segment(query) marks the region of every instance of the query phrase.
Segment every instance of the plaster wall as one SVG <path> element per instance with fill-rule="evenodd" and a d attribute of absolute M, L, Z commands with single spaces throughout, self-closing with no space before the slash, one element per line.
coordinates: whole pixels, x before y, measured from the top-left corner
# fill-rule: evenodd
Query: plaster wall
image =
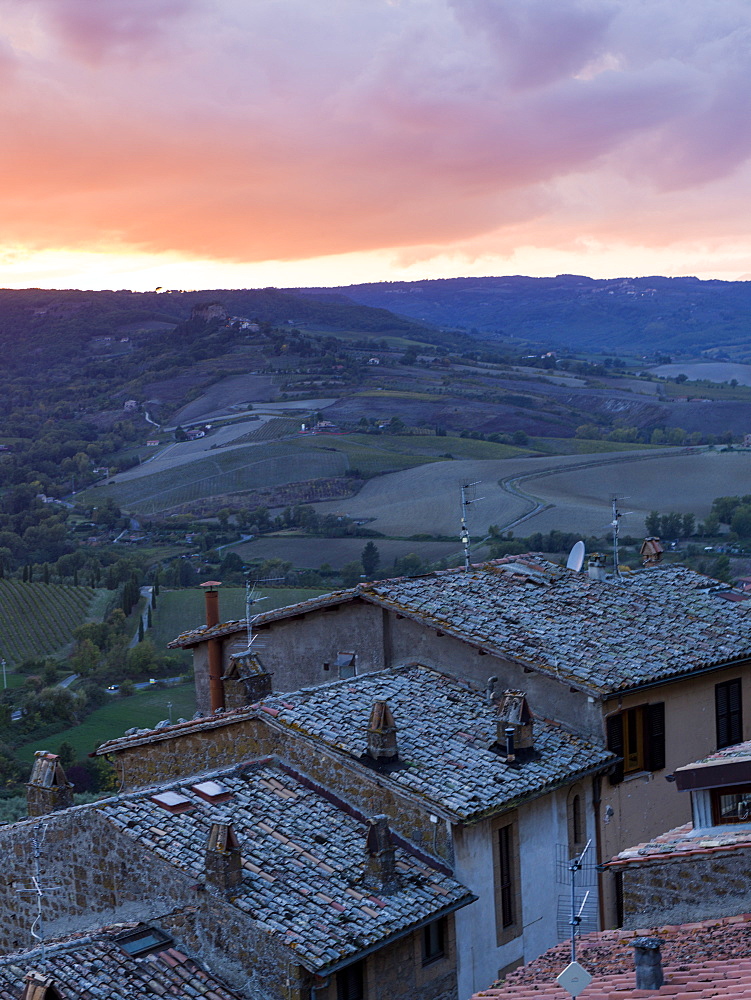
<path fill-rule="evenodd" d="M 458 676 L 479 689 L 484 689 L 490 676 L 497 676 L 496 692 L 506 689 L 519 689 L 526 693 L 532 712 L 560 722 L 591 738 L 601 741 L 603 731 L 600 705 L 589 701 L 584 693 L 570 690 L 568 683 L 562 683 L 532 670 L 526 671 L 522 666 L 490 653 L 481 656 L 477 648 L 446 634 L 439 636 L 435 629 L 389 612 L 389 624 L 391 657 L 387 665 L 392 666 L 414 661 Z"/>
<path fill-rule="evenodd" d="M 274 692 L 292 691 L 307 686 L 315 686 L 339 678 L 335 664 L 338 652 L 353 651 L 357 652 L 357 671 L 361 673 L 383 669 L 383 634 L 381 609 L 360 600 L 309 613 L 303 616 L 260 627 L 258 631 L 259 656 L 266 670 L 273 674 L 272 683 Z M 245 634 L 240 641 L 236 635 L 224 641 L 223 660 L 226 667 L 232 651 L 245 646 Z M 329 663 L 329 670 L 324 669 L 324 663 Z"/>
<path fill-rule="evenodd" d="M 665 702 L 665 740 L 666 764 L 664 770 L 627 775 L 621 783 L 612 786 L 606 777 L 602 784 L 602 829 L 603 859 L 607 860 L 623 850 L 648 840 L 691 820 L 690 795 L 678 792 L 673 784 L 668 784 L 664 779 L 678 767 L 702 758 L 717 749 L 715 717 L 715 685 L 736 678 L 743 678 L 743 740 L 751 739 L 751 665 L 744 663 L 731 667 L 608 700 L 603 707 L 607 713 L 659 702 Z M 612 817 L 607 815 L 608 807 L 613 810 Z"/>
<path fill-rule="evenodd" d="M 470 888 L 478 897 L 477 901 L 456 914 L 459 967 L 458 972 L 460 997 L 470 996 L 498 978 L 500 970 L 519 962 L 529 961 L 557 943 L 557 906 L 559 894 L 568 897 L 569 889 L 556 881 L 556 845 L 568 843 L 567 788 L 540 797 L 516 810 L 519 848 L 519 874 L 522 917 L 518 935 L 504 944 L 498 945 L 494 875 L 494 861 L 498 824 L 493 818 L 470 827 L 454 827 L 455 877 Z M 586 820 L 588 837 L 594 835 L 591 782 L 579 785 L 584 800 L 582 815 Z"/>

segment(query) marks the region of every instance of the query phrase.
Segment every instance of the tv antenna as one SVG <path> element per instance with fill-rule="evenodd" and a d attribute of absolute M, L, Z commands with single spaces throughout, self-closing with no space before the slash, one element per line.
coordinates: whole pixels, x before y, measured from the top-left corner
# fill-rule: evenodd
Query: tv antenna
<path fill-rule="evenodd" d="M 268 598 L 257 596 L 256 584 L 247 577 L 245 587 L 245 619 L 247 630 L 247 649 L 240 655 L 246 655 L 252 652 L 253 646 L 257 638 L 253 633 L 253 625 L 259 614 L 251 615 L 251 609 L 253 605 Z"/>
<path fill-rule="evenodd" d="M 467 512 L 468 508 L 471 504 L 483 499 L 475 496 L 475 488 L 479 485 L 480 481 L 461 485 L 461 517 L 460 540 L 462 544 L 464 552 L 464 571 L 469 572 L 471 562 L 470 558 L 471 550 L 471 542 L 467 524 Z"/>
<path fill-rule="evenodd" d="M 591 891 L 587 889 L 577 909 L 576 886 L 576 876 L 584 866 L 584 859 L 591 845 L 591 838 L 580 853 L 568 862 L 568 871 L 571 888 L 570 901 L 571 955 L 570 963 L 556 978 L 557 983 L 574 997 L 578 996 L 592 981 L 592 975 L 576 961 L 576 940 L 583 918 L 583 914 Z"/>
<path fill-rule="evenodd" d="M 32 842 L 34 862 L 34 874 L 25 880 L 14 883 L 16 893 L 36 896 L 37 912 L 30 931 L 33 938 L 40 943 L 41 951 L 41 961 L 43 968 L 46 963 L 45 938 L 43 919 L 43 901 L 46 894 L 52 892 L 59 891 L 62 887 L 57 883 L 45 881 L 42 877 L 41 852 L 46 832 L 46 826 L 40 823 L 34 825 L 32 835 Z"/>
<path fill-rule="evenodd" d="M 612 495 L 611 499 L 612 509 L 612 516 L 611 525 L 613 536 L 613 574 L 616 579 L 620 579 L 619 564 L 619 523 L 621 518 L 633 512 L 630 511 L 623 512 L 618 509 L 618 503 L 627 498 Z"/>

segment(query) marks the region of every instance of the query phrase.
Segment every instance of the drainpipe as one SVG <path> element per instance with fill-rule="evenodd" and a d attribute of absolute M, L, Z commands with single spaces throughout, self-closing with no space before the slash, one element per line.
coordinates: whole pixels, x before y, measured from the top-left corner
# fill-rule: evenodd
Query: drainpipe
<path fill-rule="evenodd" d="M 598 883 L 598 905 L 600 930 L 605 929 L 605 906 L 603 889 L 604 883 L 602 864 L 602 833 L 600 823 L 600 818 L 602 775 L 593 775 L 592 785 L 593 793 L 593 806 L 596 836 L 595 840 L 596 854 L 596 867 Z"/>
<path fill-rule="evenodd" d="M 224 693 L 222 678 L 222 654 L 221 639 L 211 638 L 208 643 L 209 691 L 211 712 L 225 708 Z M 219 581 L 208 581 L 200 585 L 205 591 L 206 619 L 206 627 L 210 628 L 219 624 L 219 605 L 217 588 L 221 585 Z"/>

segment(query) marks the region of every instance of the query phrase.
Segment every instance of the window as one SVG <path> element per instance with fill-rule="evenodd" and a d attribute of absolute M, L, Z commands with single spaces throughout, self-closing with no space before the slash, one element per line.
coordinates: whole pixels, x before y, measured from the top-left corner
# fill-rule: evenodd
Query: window
<path fill-rule="evenodd" d="M 172 939 L 157 929 L 142 925 L 134 930 L 115 938 L 117 944 L 125 951 L 132 956 L 137 957 L 153 952 L 164 950 L 172 945 Z"/>
<path fill-rule="evenodd" d="M 422 965 L 426 965 L 444 957 L 445 953 L 445 921 L 442 919 L 427 924 L 423 929 Z"/>
<path fill-rule="evenodd" d="M 742 698 L 741 679 L 739 678 L 715 685 L 715 701 L 717 748 L 720 749 L 742 741 Z"/>
<path fill-rule="evenodd" d="M 751 785 L 747 784 L 711 789 L 713 825 L 721 825 L 743 823 L 751 823 Z"/>
<path fill-rule="evenodd" d="M 623 781 L 624 775 L 633 774 L 643 771 L 662 770 L 665 766 L 665 707 L 663 702 L 630 708 L 606 718 L 607 745 L 610 750 L 622 758 L 621 762 L 610 776 L 611 785 Z"/>
<path fill-rule="evenodd" d="M 364 962 L 361 961 L 347 967 L 338 972 L 336 977 L 337 989 L 337 1000 L 364 1000 Z"/>
<path fill-rule="evenodd" d="M 568 792 L 567 801 L 568 840 L 568 857 L 572 858 L 580 854 L 586 843 L 586 834 L 585 797 L 583 787 L 579 783 Z"/>
<path fill-rule="evenodd" d="M 514 819 L 505 818 L 499 822 L 494 831 L 494 873 L 497 943 L 500 945 L 518 936 L 522 929 L 520 887 L 520 872 L 517 825 Z"/>

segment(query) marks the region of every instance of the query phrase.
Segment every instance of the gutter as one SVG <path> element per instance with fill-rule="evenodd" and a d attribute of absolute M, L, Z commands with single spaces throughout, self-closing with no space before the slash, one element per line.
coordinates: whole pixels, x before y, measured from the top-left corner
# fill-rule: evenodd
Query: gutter
<path fill-rule="evenodd" d="M 469 892 L 464 898 L 434 913 L 411 924 L 405 928 L 379 940 L 354 954 L 316 970 L 310 969 L 301 961 L 302 965 L 310 972 L 321 977 L 327 977 L 404 938 L 413 932 L 448 915 L 480 898 Z"/>
<path fill-rule="evenodd" d="M 603 701 L 607 702 L 621 697 L 625 695 L 681 682 L 687 679 L 706 675 L 720 670 L 751 663 L 751 655 L 745 653 L 732 660 L 727 660 L 696 669 L 685 670 L 679 674 L 664 679 L 648 681 L 617 690 L 601 696 Z"/>

